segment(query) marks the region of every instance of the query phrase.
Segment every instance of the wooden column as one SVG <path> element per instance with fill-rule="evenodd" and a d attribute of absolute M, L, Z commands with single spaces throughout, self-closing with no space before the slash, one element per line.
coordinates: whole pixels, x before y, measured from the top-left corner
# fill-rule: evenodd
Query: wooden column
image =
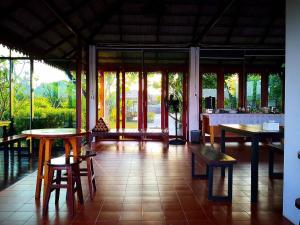
<path fill-rule="evenodd" d="M 82 110 L 81 103 L 81 97 L 82 91 L 81 86 L 81 82 L 82 64 L 82 48 L 80 47 L 79 46 L 77 59 L 76 76 L 76 127 L 77 129 L 81 129 L 81 125 L 82 119 L 81 114 Z"/>
<path fill-rule="evenodd" d="M 97 89 L 98 91 L 98 101 L 99 101 L 98 103 L 100 108 L 99 111 L 99 115 L 97 116 L 97 120 L 99 119 L 98 117 L 100 117 L 104 118 L 104 93 L 105 89 L 104 84 L 104 72 L 102 71 L 100 71 L 98 75 L 99 75 L 99 81 L 98 83 L 99 85 Z"/>
<path fill-rule="evenodd" d="M 224 72 L 223 67 L 222 69 L 217 71 L 217 108 L 224 108 Z"/>
<path fill-rule="evenodd" d="M 121 83 L 122 91 L 122 104 L 121 102 L 122 108 L 122 127 L 124 130 L 125 126 L 126 115 L 125 108 L 125 100 L 126 102 L 125 95 L 125 71 L 126 70 L 122 69 L 122 85 Z"/>
<path fill-rule="evenodd" d="M 116 129 L 119 129 L 120 127 L 120 70 L 117 70 L 116 77 L 117 75 L 116 86 Z"/>
<path fill-rule="evenodd" d="M 241 69 L 238 71 L 239 77 L 239 86 L 238 91 L 239 89 L 238 98 L 238 107 L 245 107 L 246 95 L 246 87 L 247 79 L 246 74 L 244 70 L 245 69 Z"/>
<path fill-rule="evenodd" d="M 268 75 L 270 75 L 266 72 L 262 73 L 261 74 L 261 107 L 268 107 Z"/>
<path fill-rule="evenodd" d="M 142 129 L 143 127 L 143 78 L 142 73 L 143 75 L 142 71 L 139 71 L 139 75 L 138 73 L 139 78 L 139 82 L 138 99 L 138 129 Z"/>
<path fill-rule="evenodd" d="M 167 73 L 166 70 L 162 71 L 161 87 L 161 128 L 164 129 L 165 127 L 166 120 L 168 120 L 168 115 L 166 111 L 166 102 L 167 94 L 166 90 L 168 85 L 167 82 L 168 73 Z"/>
<path fill-rule="evenodd" d="M 188 74 L 187 72 L 183 72 L 183 113 L 182 117 L 183 133 L 183 139 L 184 137 L 187 141 L 189 137 L 188 136 L 187 127 L 187 123 L 188 101 L 187 87 L 188 83 Z M 200 113 L 199 116 L 200 117 Z M 200 122 L 200 118 L 199 119 Z"/>
<path fill-rule="evenodd" d="M 143 79 L 144 79 L 143 97 L 143 122 L 144 120 L 143 127 L 145 129 L 147 129 L 147 72 L 145 71 L 143 75 L 144 75 Z"/>

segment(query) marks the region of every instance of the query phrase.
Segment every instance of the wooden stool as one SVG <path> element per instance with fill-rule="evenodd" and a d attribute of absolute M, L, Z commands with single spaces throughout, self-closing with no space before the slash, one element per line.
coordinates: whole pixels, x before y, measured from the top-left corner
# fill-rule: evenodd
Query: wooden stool
<path fill-rule="evenodd" d="M 90 146 L 86 145 L 82 147 L 80 153 L 78 157 L 82 159 L 82 160 L 86 162 L 86 168 L 80 168 L 80 176 L 87 176 L 88 180 L 89 191 L 90 193 L 90 198 L 93 199 L 94 192 L 96 191 L 95 177 L 93 165 L 93 157 L 96 156 L 96 153 L 91 150 Z"/>
<path fill-rule="evenodd" d="M 50 198 L 50 195 L 53 190 L 56 190 L 55 197 L 55 203 L 58 204 L 59 198 L 60 188 L 67 188 L 67 203 L 70 209 L 71 215 L 74 216 L 75 212 L 74 194 L 77 192 L 77 196 L 80 203 L 83 204 L 83 199 L 82 188 L 80 178 L 79 164 L 82 160 L 80 158 L 70 157 L 60 157 L 58 158 L 54 158 L 48 161 L 49 171 L 48 182 L 44 182 L 48 184 L 46 188 L 46 199 L 43 204 L 43 213 L 45 214 L 47 211 Z M 61 171 L 66 169 L 67 177 L 68 178 L 64 179 L 61 176 Z M 65 185 L 60 182 L 63 181 L 66 180 L 67 182 Z M 54 171 L 56 171 L 56 176 L 54 180 Z"/>

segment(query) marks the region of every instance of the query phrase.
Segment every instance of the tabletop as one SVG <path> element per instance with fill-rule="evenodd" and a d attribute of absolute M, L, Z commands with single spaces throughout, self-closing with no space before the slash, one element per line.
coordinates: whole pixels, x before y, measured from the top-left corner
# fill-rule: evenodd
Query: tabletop
<path fill-rule="evenodd" d="M 88 134 L 88 132 L 83 129 L 69 128 L 47 128 L 43 129 L 34 129 L 22 131 L 22 134 L 24 134 L 30 137 L 41 138 L 66 138 L 71 137 L 82 136 Z"/>

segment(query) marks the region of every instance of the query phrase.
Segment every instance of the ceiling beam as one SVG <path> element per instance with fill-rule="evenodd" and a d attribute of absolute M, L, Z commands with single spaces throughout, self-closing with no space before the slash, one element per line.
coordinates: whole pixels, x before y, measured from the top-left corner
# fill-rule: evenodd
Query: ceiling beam
<path fill-rule="evenodd" d="M 88 38 L 88 43 L 92 42 L 93 39 L 103 27 L 107 22 L 113 15 L 120 10 L 123 4 L 126 0 L 117 0 L 108 4 L 106 8 L 103 13 L 98 15 L 95 19 L 95 20 L 97 23 L 97 25 L 92 29 L 91 33 Z"/>
<path fill-rule="evenodd" d="M 22 8 L 30 1 L 28 0 L 24 0 L 22 1 L 16 1 L 11 5 L 8 7 L 4 9 L 1 9 L 0 19 L 6 18 L 6 17 L 20 8 Z"/>
<path fill-rule="evenodd" d="M 70 32 L 77 38 L 81 41 L 84 42 L 86 42 L 84 37 L 81 36 L 79 32 L 77 32 L 75 28 L 72 24 L 67 21 L 67 19 L 57 8 L 51 1 L 52 0 L 41 0 L 43 3 L 55 16 L 65 27 Z"/>
<path fill-rule="evenodd" d="M 106 9 L 104 14 L 100 14 L 98 15 L 87 23 L 82 26 L 82 27 L 78 29 L 78 32 L 80 32 L 90 27 L 99 20 L 102 20 L 102 23 L 104 23 L 104 21 L 108 20 L 112 14 L 109 14 Z M 51 52 L 66 42 L 69 42 L 70 39 L 73 38 L 73 34 L 69 35 L 60 41 L 58 42 L 50 48 L 44 52 L 47 54 Z M 114 8 L 115 6 L 115 4 L 111 3 L 110 8 Z M 98 26 L 93 30 L 98 29 L 99 29 L 99 23 Z M 87 43 L 90 43 L 92 41 L 87 41 Z M 90 39 L 91 38 L 87 39 L 90 40 Z"/>
<path fill-rule="evenodd" d="M 192 39 L 192 43 L 194 39 L 195 41 L 197 31 L 199 24 L 199 19 L 201 14 L 200 13 L 200 0 L 197 5 L 197 12 L 193 27 Z"/>
<path fill-rule="evenodd" d="M 198 45 L 200 41 L 201 43 L 205 37 L 214 27 L 224 15 L 232 6 L 234 4 L 235 0 L 230 0 L 226 6 L 216 14 L 203 30 L 202 32 L 197 35 L 192 44 L 194 45 Z"/>
<path fill-rule="evenodd" d="M 119 39 L 121 43 L 123 41 L 123 37 L 122 32 L 123 34 L 122 29 L 122 18 L 121 13 L 119 10 L 118 19 L 118 26 L 120 39 Z"/>
<path fill-rule="evenodd" d="M 54 19 L 52 22 L 45 26 L 35 33 L 32 36 L 25 40 L 23 44 L 26 45 L 26 46 L 31 44 L 34 40 L 48 31 L 53 29 L 57 24 L 59 21 L 58 19 Z M 91 0 L 82 0 L 76 7 L 71 9 L 64 13 L 65 17 L 67 17 L 75 13 L 76 13 L 77 10 L 84 7 L 88 5 Z"/>
<path fill-rule="evenodd" d="M 281 10 L 284 9 L 285 9 L 285 1 L 275 1 L 277 4 L 274 5 L 274 7 L 272 7 L 272 14 L 268 24 L 267 23 L 265 31 L 261 37 L 261 38 L 258 43 L 260 44 L 264 44 L 265 41 L 269 34 L 272 27 L 272 26 L 276 20 L 276 19 L 280 17 L 284 14 L 285 10 Z"/>
<path fill-rule="evenodd" d="M 241 8 L 241 4 L 239 0 L 236 4 L 237 4 L 236 8 L 235 13 L 233 16 L 233 21 L 226 38 L 225 43 L 228 44 L 230 43 L 231 36 L 233 35 L 234 30 L 236 27 L 238 23 L 240 13 L 239 13 Z"/>

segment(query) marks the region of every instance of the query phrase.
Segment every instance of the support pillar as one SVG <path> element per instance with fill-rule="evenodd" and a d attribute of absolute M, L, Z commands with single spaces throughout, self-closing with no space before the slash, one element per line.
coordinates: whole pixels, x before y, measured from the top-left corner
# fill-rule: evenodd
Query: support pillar
<path fill-rule="evenodd" d="M 300 68 L 300 46 L 299 42 L 300 38 L 300 1 L 288 0 L 286 2 L 286 33 L 285 72 L 285 115 L 284 124 L 285 128 L 284 155 L 284 179 L 283 186 L 284 184 L 283 193 L 283 215 L 295 224 L 298 224 L 300 219 L 300 211 L 295 206 L 295 199 L 300 197 L 300 181 L 299 177 L 300 165 L 300 161 L 297 156 L 297 152 L 300 151 L 300 141 L 299 143 L 300 131 L 299 127 L 300 123 L 299 111 L 300 113 L 300 106 L 299 102 L 300 96 L 299 88 L 300 84 L 300 78 L 299 74 Z"/>
<path fill-rule="evenodd" d="M 96 115 L 97 111 L 96 98 L 97 98 L 96 93 L 97 93 L 96 88 L 97 88 L 96 83 L 97 79 L 96 78 L 97 74 L 96 61 L 96 50 L 95 46 L 89 46 L 89 52 L 88 54 L 89 58 L 88 63 L 89 61 L 89 72 L 87 82 L 89 83 L 88 88 L 89 86 L 88 95 L 88 99 L 89 103 L 88 106 L 89 106 L 88 110 L 89 126 L 87 129 L 90 130 L 95 126 L 96 122 Z"/>
<path fill-rule="evenodd" d="M 190 62 L 189 69 L 190 73 L 189 80 L 189 86 L 188 90 L 189 94 L 189 104 L 188 102 L 189 108 L 188 129 L 188 133 L 189 141 L 191 141 L 190 132 L 192 130 L 199 130 L 200 128 L 199 123 L 200 125 L 200 119 L 199 98 L 199 65 L 200 61 L 199 57 L 200 53 L 200 48 L 198 47 L 191 47 L 190 50 Z"/>

